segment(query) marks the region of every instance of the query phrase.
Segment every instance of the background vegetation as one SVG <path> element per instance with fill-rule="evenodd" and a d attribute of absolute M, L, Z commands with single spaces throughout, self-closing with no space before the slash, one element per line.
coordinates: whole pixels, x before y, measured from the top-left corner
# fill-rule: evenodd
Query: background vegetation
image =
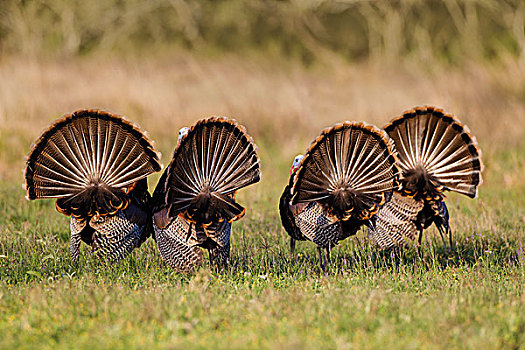
<path fill-rule="evenodd" d="M 0 0 L 0 210 L 0 348 L 71 348 L 177 347 L 264 348 L 495 348 L 525 348 L 525 104 L 525 2 L 477 0 L 411 1 L 189 1 L 177 0 L 41 1 Z M 194 276 L 178 276 L 161 261 L 152 239 L 122 262 L 108 266 L 93 260 L 85 245 L 79 267 L 70 266 L 68 218 L 56 213 L 53 201 L 25 201 L 21 173 L 30 145 L 51 121 L 78 108 L 98 108 L 125 115 L 147 130 L 168 163 L 180 127 L 212 114 L 232 116 L 245 125 L 258 144 L 263 168 L 263 182 L 239 193 L 239 202 L 247 207 L 247 215 L 234 225 L 231 267 L 221 275 L 205 266 Z M 427 231 L 420 257 L 412 247 L 397 255 L 373 250 L 363 232 L 334 248 L 334 261 L 326 275 L 319 272 L 313 243 L 299 243 L 297 262 L 289 258 L 287 236 L 280 224 L 276 203 L 288 178 L 289 164 L 323 128 L 343 120 L 363 120 L 381 126 L 413 105 L 439 105 L 467 124 L 480 143 L 486 168 L 479 198 L 472 200 L 451 193 L 448 199 L 456 249 L 445 247 L 434 228 Z M 152 190 L 156 184 L 157 174 L 148 181 Z"/>
<path fill-rule="evenodd" d="M 457 63 L 467 58 L 506 60 L 508 55 L 525 59 L 525 3 L 521 0 L 395 0 L 391 1 L 357 0 L 312 0 L 264 1 L 231 0 L 223 1 L 153 0 L 149 1 L 131 0 L 86 1 L 76 0 L 31 1 L 27 0 L 3 0 L 1 7 L 0 38 L 3 51 L 32 55 L 43 54 L 55 54 L 71 56 L 102 50 L 147 53 L 151 50 L 164 49 L 186 49 L 204 52 L 264 52 L 296 58 L 305 63 L 311 63 L 321 57 L 337 55 L 346 60 L 358 60 L 374 57 L 393 60 L 403 56 Z"/>

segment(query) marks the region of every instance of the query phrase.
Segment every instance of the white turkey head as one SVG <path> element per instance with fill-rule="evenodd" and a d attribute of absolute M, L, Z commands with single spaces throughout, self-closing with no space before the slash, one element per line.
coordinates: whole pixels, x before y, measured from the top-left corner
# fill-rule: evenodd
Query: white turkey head
<path fill-rule="evenodd" d="M 300 154 L 295 157 L 292 165 L 290 169 L 290 175 L 292 175 L 298 169 L 301 162 L 304 157 L 304 155 Z"/>
<path fill-rule="evenodd" d="M 179 146 L 183 137 L 187 135 L 189 131 L 189 127 L 184 127 L 180 129 L 178 133 L 177 147 Z"/>

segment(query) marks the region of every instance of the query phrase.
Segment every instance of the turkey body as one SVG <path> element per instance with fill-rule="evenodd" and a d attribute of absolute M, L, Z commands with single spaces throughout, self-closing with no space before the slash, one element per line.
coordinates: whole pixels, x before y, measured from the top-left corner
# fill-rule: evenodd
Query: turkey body
<path fill-rule="evenodd" d="M 232 120 L 220 116 L 201 120 L 189 129 L 176 148 L 171 162 L 161 177 L 153 195 L 153 223 L 154 237 L 163 260 L 174 269 L 181 272 L 191 272 L 203 264 L 203 249 L 208 250 L 210 259 L 216 267 L 226 268 L 230 253 L 231 223 L 244 215 L 245 209 L 234 200 L 237 190 L 259 181 L 261 177 L 257 149 L 251 138 L 242 127 Z"/>
<path fill-rule="evenodd" d="M 56 207 L 59 212 L 70 217 L 71 241 L 70 249 L 72 262 L 78 261 L 81 242 L 88 244 L 97 258 L 112 261 L 124 258 L 134 249 L 141 245 L 151 234 L 150 196 L 148 192 L 146 176 L 161 169 L 158 158 L 152 144 L 138 127 L 120 116 L 97 110 L 79 110 L 58 120 L 46 129 L 34 145 L 27 159 L 25 172 L 27 199 L 56 198 Z"/>
<path fill-rule="evenodd" d="M 351 218 L 344 220 L 334 220 L 327 215 L 322 205 L 317 202 L 309 202 L 295 217 L 295 223 L 298 229 L 306 238 L 314 243 L 319 247 L 326 248 L 335 246 L 338 242 L 356 234 L 360 227 L 367 224 L 369 220 L 358 220 Z"/>
<path fill-rule="evenodd" d="M 448 208 L 445 203 L 445 191 L 450 190 L 474 198 L 477 194 L 477 188 L 482 182 L 481 173 L 482 169 L 481 154 L 475 138 L 470 132 L 467 127 L 454 117 L 434 107 L 417 107 L 392 120 L 384 129 L 392 139 L 398 152 L 399 165 L 402 171 L 400 188 L 394 192 L 392 199 L 380 209 L 374 220 L 374 225 L 370 227 L 369 234 L 373 243 L 381 249 L 388 249 L 398 246 L 405 246 L 416 239 L 421 243 L 423 231 L 434 223 L 442 237 L 448 234 L 450 246 L 452 242 Z"/>
<path fill-rule="evenodd" d="M 157 243 L 160 254 L 166 263 L 177 271 L 186 272 L 192 272 L 203 263 L 203 248 L 208 250 L 211 262 L 219 266 L 226 266 L 230 255 L 230 246 L 231 224 L 225 221 L 211 225 L 205 230 L 196 230 L 194 225 L 178 215 L 169 225 L 164 228 L 154 225 L 154 236 Z"/>
<path fill-rule="evenodd" d="M 147 184 L 146 179 L 140 180 L 143 186 L 137 186 L 130 195 L 130 203 L 125 209 L 119 210 L 113 215 L 96 215 L 85 218 L 76 218 L 72 215 L 70 220 L 71 236 L 71 256 L 73 261 L 77 261 L 79 256 L 81 241 L 92 247 L 93 254 L 99 258 L 111 261 L 122 259 L 129 255 L 134 249 L 139 247 L 151 234 L 149 199 L 150 195 L 147 191 Z M 140 202 L 137 198 L 138 195 L 147 198 L 149 202 Z"/>

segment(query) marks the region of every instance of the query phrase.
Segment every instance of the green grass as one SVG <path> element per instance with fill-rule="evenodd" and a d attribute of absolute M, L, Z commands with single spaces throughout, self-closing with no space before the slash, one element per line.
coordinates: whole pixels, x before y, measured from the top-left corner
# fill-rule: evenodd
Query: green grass
<path fill-rule="evenodd" d="M 262 184 L 244 190 L 239 201 L 248 208 L 246 217 L 234 224 L 231 265 L 225 273 L 219 274 L 206 265 L 193 276 L 178 275 L 163 263 L 151 239 L 128 258 L 118 263 L 107 265 L 94 260 L 84 245 L 79 266 L 70 266 L 68 218 L 56 213 L 53 201 L 26 201 L 20 184 L 9 181 L 1 184 L 0 253 L 0 348 L 94 348 L 145 348 L 153 346 L 164 348 L 335 348 L 366 349 L 391 347 L 407 349 L 434 348 L 512 349 L 525 348 L 525 220 L 524 145 L 486 155 L 485 183 L 481 188 L 480 198 L 473 200 L 451 194 L 448 199 L 455 242 L 455 250 L 446 248 L 434 229 L 428 230 L 420 256 L 413 247 L 395 254 L 374 251 L 362 233 L 345 241 L 333 250 L 333 261 L 327 274 L 320 273 L 314 244 L 299 241 L 297 262 L 290 259 L 286 234 L 279 224 L 276 200 L 286 180 L 287 164 L 277 150 L 260 144 L 264 170 L 268 175 Z"/>

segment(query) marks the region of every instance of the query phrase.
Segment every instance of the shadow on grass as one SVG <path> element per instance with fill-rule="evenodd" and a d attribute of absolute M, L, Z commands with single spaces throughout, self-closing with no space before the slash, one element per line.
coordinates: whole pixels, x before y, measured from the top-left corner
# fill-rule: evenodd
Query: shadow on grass
<path fill-rule="evenodd" d="M 382 273 L 392 273 L 404 269 L 414 273 L 430 271 L 442 271 L 449 268 L 472 267 L 478 265 L 499 270 L 525 265 L 524 243 L 517 239 L 487 235 L 463 236 L 456 240 L 452 249 L 440 240 L 434 240 L 430 234 L 418 251 L 414 246 L 386 251 L 378 251 L 360 237 L 354 237 L 342 242 L 332 250 L 331 258 L 326 275 L 349 274 L 364 275 Z M 179 274 L 174 271 L 161 260 L 153 241 L 148 242 L 126 259 L 113 263 L 104 263 L 93 258 L 85 246 L 79 265 L 72 265 L 69 258 L 68 241 L 60 237 L 55 241 L 38 247 L 39 252 L 35 251 L 35 246 L 27 247 L 22 243 L 10 247 L 4 243 L 0 263 L 0 278 L 9 284 L 13 284 L 60 280 L 87 279 L 97 283 L 119 283 L 132 286 L 167 284 L 184 284 L 192 280 L 193 276 Z M 202 270 L 207 270 L 213 274 L 237 282 L 247 276 L 254 276 L 263 280 L 269 277 L 287 280 L 286 285 L 325 274 L 320 268 L 316 248 L 312 242 L 299 242 L 295 258 L 290 255 L 287 239 L 276 237 L 252 236 L 245 239 L 241 238 L 235 243 L 229 265 L 225 270 L 216 270 L 206 258 Z"/>
<path fill-rule="evenodd" d="M 354 273 L 363 273 L 384 270 L 394 270 L 404 267 L 424 270 L 443 270 L 449 268 L 471 267 L 481 264 L 492 267 L 506 268 L 525 264 L 525 258 L 523 242 L 506 238 L 492 236 L 488 238 L 482 235 L 474 235 L 467 237 L 462 237 L 455 241 L 452 248 L 440 240 L 429 239 L 423 242 L 422 246 L 419 250 L 412 246 L 405 248 L 398 248 L 386 251 L 378 251 L 372 246 L 355 237 L 341 243 L 331 251 L 331 261 L 328 265 L 327 273 L 349 272 Z M 286 245 L 272 246 L 262 239 L 248 245 L 241 242 L 240 246 L 231 259 L 227 273 L 248 272 L 263 275 L 270 273 L 277 275 L 290 275 L 317 274 L 322 273 L 319 264 L 317 252 L 313 243 L 309 242 L 300 242 L 300 247 L 296 251 L 296 256 L 292 257 Z"/>
<path fill-rule="evenodd" d="M 345 254 L 337 254 L 332 260 L 332 265 L 339 269 L 348 267 L 348 260 L 352 262 L 351 269 L 357 271 L 370 268 L 379 269 L 398 268 L 402 266 L 412 266 L 424 269 L 441 269 L 463 267 L 471 267 L 482 263 L 490 266 L 503 268 L 525 264 L 525 259 L 523 242 L 513 241 L 506 238 L 494 237 L 487 238 L 481 235 L 464 237 L 454 242 L 452 248 L 447 244 L 443 244 L 441 240 L 430 240 L 423 243 L 419 250 L 414 245 L 406 248 L 397 248 L 385 251 L 377 251 L 372 247 L 365 244 L 355 245 L 351 251 Z"/>

